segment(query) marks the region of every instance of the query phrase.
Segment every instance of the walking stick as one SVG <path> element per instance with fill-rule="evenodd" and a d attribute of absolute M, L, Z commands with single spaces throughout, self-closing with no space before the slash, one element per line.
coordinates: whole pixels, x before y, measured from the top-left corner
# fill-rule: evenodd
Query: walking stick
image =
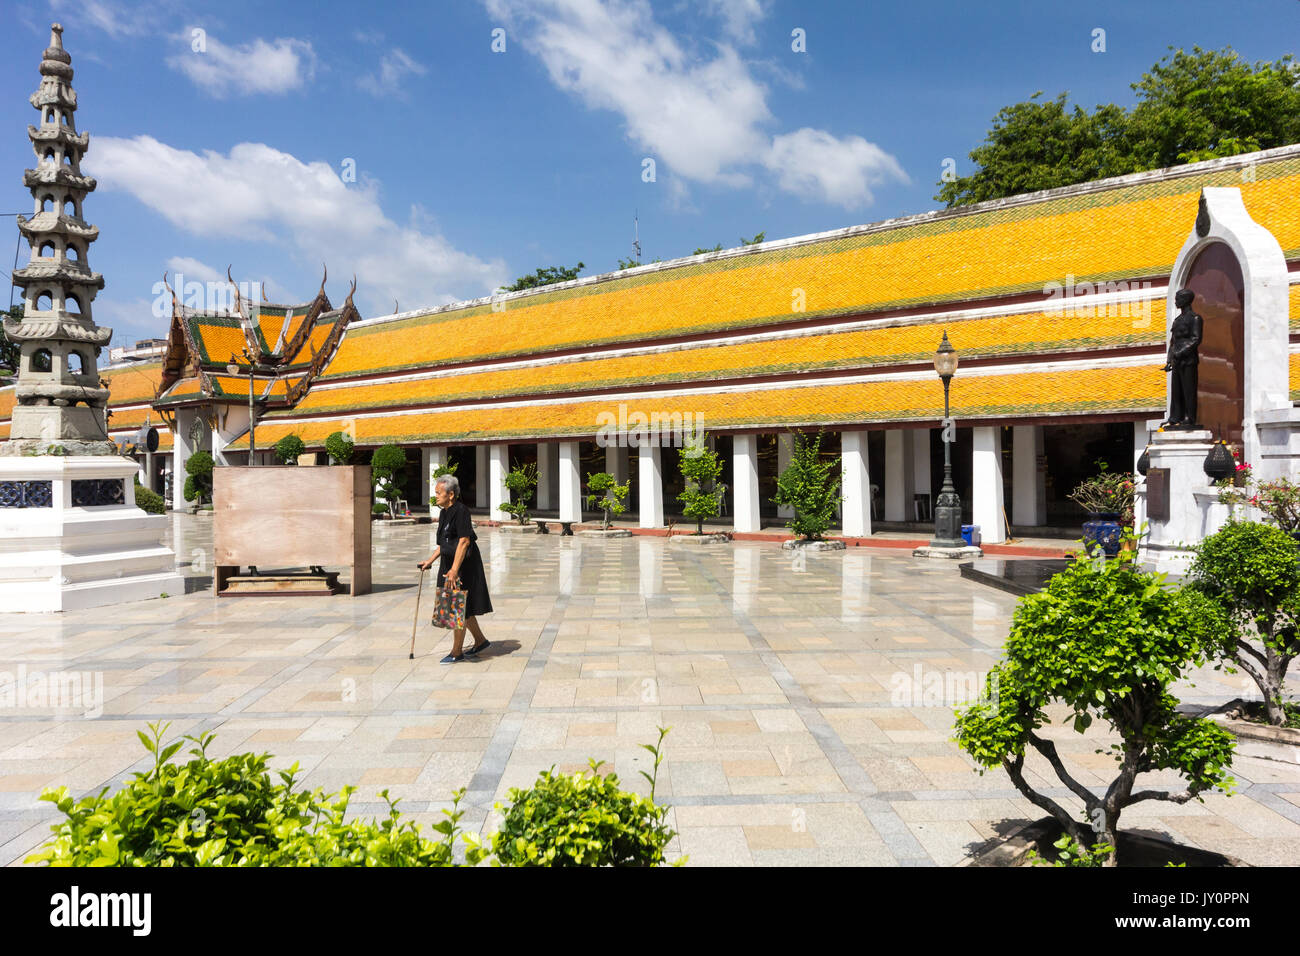
<path fill-rule="evenodd" d="M 419 620 L 419 607 L 423 581 L 424 579 L 425 569 L 421 567 L 421 571 L 417 593 L 417 601 L 415 611 L 415 617 L 413 624 L 409 659 L 414 659 L 414 651 L 416 632 Z"/>

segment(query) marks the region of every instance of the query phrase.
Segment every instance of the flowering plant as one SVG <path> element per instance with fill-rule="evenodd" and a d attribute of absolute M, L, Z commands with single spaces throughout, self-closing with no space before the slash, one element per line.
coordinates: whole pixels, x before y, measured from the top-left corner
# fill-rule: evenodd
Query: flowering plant
<path fill-rule="evenodd" d="M 1131 526 L 1134 520 L 1134 498 L 1135 478 L 1131 472 L 1110 472 L 1107 462 L 1098 460 L 1096 463 L 1100 471 L 1097 475 L 1082 482 L 1067 496 L 1091 513 L 1115 513 L 1120 515 L 1121 524 Z"/>

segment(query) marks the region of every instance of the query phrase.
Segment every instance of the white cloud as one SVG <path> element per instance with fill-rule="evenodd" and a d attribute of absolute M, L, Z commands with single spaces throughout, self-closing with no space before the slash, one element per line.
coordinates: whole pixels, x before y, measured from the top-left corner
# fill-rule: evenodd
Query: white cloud
<path fill-rule="evenodd" d="M 908 180 L 895 158 L 857 135 L 841 139 L 826 131 L 806 129 L 772 138 L 764 129 L 776 122 L 766 103 L 767 90 L 730 45 L 719 43 L 711 60 L 687 51 L 658 23 L 647 0 L 483 0 L 491 17 L 509 23 L 525 48 L 538 56 L 556 87 L 576 95 L 590 108 L 611 110 L 623 116 L 630 141 L 686 181 L 737 187 L 750 185 L 757 171 L 776 173 L 781 188 L 800 197 L 852 207 L 871 202 L 871 187 L 889 179 Z M 754 22 L 767 14 L 763 0 L 710 0 L 709 11 L 723 19 L 727 34 L 746 43 Z M 678 184 L 668 199 L 678 209 L 685 204 L 684 184 Z"/>
<path fill-rule="evenodd" d="M 873 198 L 870 187 L 891 180 L 907 183 L 908 178 L 896 159 L 877 146 L 858 136 L 850 136 L 840 139 L 822 130 L 803 128 L 795 132 L 776 136 L 764 164 L 777 175 L 780 187 L 801 197 L 851 208 L 871 204 Z"/>
<path fill-rule="evenodd" d="M 754 23 L 766 17 L 768 10 L 762 0 L 706 0 L 705 6 L 709 13 L 721 19 L 727 36 L 739 43 L 750 44 L 755 43 Z"/>
<path fill-rule="evenodd" d="M 225 274 L 201 261 L 190 257 L 173 256 L 167 261 L 167 269 L 174 274 L 183 274 L 186 278 L 203 282 L 227 282 Z"/>
<path fill-rule="evenodd" d="M 238 47 L 227 46 L 209 32 L 197 37 L 194 31 L 204 29 L 196 26 L 186 29 L 179 38 L 184 48 L 167 59 L 168 65 L 182 72 L 208 94 L 220 98 L 230 94 L 281 94 L 300 88 L 314 76 L 316 57 L 310 42 L 291 38 L 278 38 L 269 43 L 260 38 Z"/>
<path fill-rule="evenodd" d="M 426 75 L 427 69 L 398 47 L 382 57 L 378 73 L 365 75 L 359 78 L 358 85 L 364 90 L 378 97 L 400 96 L 404 98 L 405 92 L 403 84 L 408 77 Z"/>
<path fill-rule="evenodd" d="M 146 35 L 155 32 L 160 11 L 158 3 L 139 3 L 125 4 L 104 0 L 51 0 L 51 9 L 60 20 L 91 25 L 114 37 Z"/>
<path fill-rule="evenodd" d="M 375 184 L 348 187 L 334 168 L 323 162 L 305 162 L 261 143 L 239 143 L 227 154 L 179 150 L 145 135 L 129 139 L 99 136 L 90 169 L 105 189 L 126 191 L 181 229 L 201 237 L 258 241 L 275 245 L 258 263 L 267 280 L 284 268 L 272 259 L 286 248 L 297 263 L 316 269 L 323 261 L 331 267 L 331 283 L 355 272 L 358 278 L 357 302 L 365 311 L 387 313 L 396 297 L 408 308 L 443 304 L 458 299 L 487 294 L 509 278 L 502 260 L 484 261 L 454 248 L 443 236 L 426 231 L 426 222 L 413 211 L 411 221 L 403 225 L 387 217 L 380 206 Z"/>

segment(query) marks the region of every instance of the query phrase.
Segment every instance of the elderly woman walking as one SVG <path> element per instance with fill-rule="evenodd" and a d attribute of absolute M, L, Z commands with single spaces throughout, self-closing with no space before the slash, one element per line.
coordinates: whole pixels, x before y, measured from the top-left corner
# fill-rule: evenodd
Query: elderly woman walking
<path fill-rule="evenodd" d="M 428 569 L 437 558 L 440 562 L 437 585 L 463 588 L 467 592 L 465 628 L 453 630 L 454 641 L 451 653 L 440 660 L 445 664 L 463 661 L 467 655 L 471 657 L 490 645 L 478 625 L 477 616 L 492 612 L 483 562 L 477 544 L 468 507 L 460 499 L 459 483 L 455 476 L 444 475 L 437 478 L 435 485 L 435 499 L 440 511 L 436 538 L 437 546 L 430 557 L 418 565 L 423 570 Z M 466 629 L 473 634 L 476 643 L 467 651 L 461 652 Z"/>

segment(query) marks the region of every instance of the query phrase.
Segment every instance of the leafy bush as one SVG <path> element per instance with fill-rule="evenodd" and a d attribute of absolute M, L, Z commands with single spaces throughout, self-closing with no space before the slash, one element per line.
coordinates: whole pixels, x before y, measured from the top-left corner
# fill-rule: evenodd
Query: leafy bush
<path fill-rule="evenodd" d="M 185 469 L 188 475 L 184 488 L 184 493 L 186 501 L 193 501 L 197 498 L 200 505 L 212 497 L 212 477 L 215 464 L 211 454 L 205 451 L 196 451 L 185 461 Z"/>
<path fill-rule="evenodd" d="M 294 434 L 289 434 L 277 441 L 274 447 L 274 451 L 278 460 L 283 464 L 296 464 L 299 457 L 305 450 L 305 445 L 301 438 Z"/>
<path fill-rule="evenodd" d="M 624 502 L 630 491 L 630 482 L 619 485 L 612 474 L 602 472 L 588 475 L 588 490 L 593 493 L 586 498 L 588 506 L 602 509 L 603 515 L 602 530 L 608 530 L 611 514 L 623 514 L 626 510 Z"/>
<path fill-rule="evenodd" d="M 142 485 L 137 478 L 134 487 L 136 505 L 148 514 L 164 514 L 166 510 L 164 499 L 156 493 Z"/>
<path fill-rule="evenodd" d="M 1218 609 L 1222 623 L 1222 654 L 1246 671 L 1261 690 L 1270 725 L 1285 726 L 1287 719 L 1282 699 L 1287 669 L 1300 652 L 1300 551 L 1292 535 L 1276 527 L 1256 522 L 1230 521 L 1218 532 L 1204 539 L 1196 550 L 1197 554 L 1189 573 L 1189 585 L 1207 597 Z"/>
<path fill-rule="evenodd" d="M 1134 566 L 1131 552 L 1108 561 L 1082 557 L 1050 580 L 1045 590 L 1019 601 L 1001 660 L 987 679 L 989 696 L 957 714 L 957 743 L 983 767 L 1002 766 L 1019 792 L 1052 815 L 1078 846 L 1115 845 L 1120 811 L 1136 802 L 1155 799 L 1182 804 L 1213 788 L 1228 790 L 1233 782 L 1226 774 L 1233 751 L 1233 736 L 1210 721 L 1177 713 L 1178 700 L 1167 691 L 1171 684 L 1219 652 L 1221 616 L 1204 596 L 1190 589 L 1166 589 L 1162 576 L 1146 574 Z M 1111 747 L 1119 773 L 1100 797 L 1070 775 L 1052 740 L 1036 733 L 1048 720 L 1045 709 L 1058 700 L 1072 709 L 1074 731 L 1082 734 L 1098 715 L 1120 734 L 1120 742 Z M 1083 824 L 1052 798 L 1033 789 L 1023 773 L 1027 745 L 1043 756 L 1066 787 L 1085 805 Z M 1184 791 L 1133 790 L 1138 773 L 1173 770 L 1188 782 Z M 1115 865 L 1112 853 L 1104 865 Z"/>
<path fill-rule="evenodd" d="M 655 866 L 665 862 L 664 849 L 676 834 L 664 823 L 669 807 L 656 807 L 653 802 L 662 742 L 670 728 L 661 728 L 658 745 L 641 745 L 655 756 L 653 773 L 640 772 L 652 785 L 649 799 L 619 789 L 616 774 L 599 775 L 600 762 L 590 761 L 591 771 L 568 775 L 554 773 L 554 768 L 542 772 L 531 790 L 510 789 L 511 806 L 505 811 L 501 829 L 493 836 L 492 850 L 502 866 Z"/>
<path fill-rule="evenodd" d="M 795 515 L 787 525 L 793 532 L 809 540 L 819 539 L 831 526 L 836 508 L 842 499 L 840 492 L 841 476 L 836 463 L 822 460 L 820 448 L 821 433 L 811 440 L 802 434 L 797 434 L 790 464 L 778 477 L 776 494 L 772 500 L 778 505 L 791 507 Z"/>
<path fill-rule="evenodd" d="M 375 489 L 376 497 L 383 501 L 391 516 L 396 516 L 396 503 L 401 495 L 396 479 L 397 474 L 405 469 L 407 461 L 405 450 L 396 444 L 387 444 L 376 449 L 372 456 L 371 467 L 372 485 Z"/>
<path fill-rule="evenodd" d="M 277 774 L 281 783 L 275 783 L 268 772 L 267 755 L 241 754 L 214 761 L 205 754 L 213 734 L 183 737 L 197 745 L 188 752 L 195 757 L 183 766 L 166 762 L 184 745 L 182 740 L 163 746 L 160 740 L 168 725 L 150 724 L 151 736 L 137 732 L 156 762 L 151 770 L 137 773 L 119 792 L 107 797 L 107 790 L 75 802 L 64 787 L 44 790 L 41 799 L 54 803 L 67 819 L 51 827 L 55 837 L 23 862 L 70 866 L 451 866 L 460 816 L 458 792 L 446 819 L 433 826 L 441 840 L 424 839 L 415 823 L 402 821 L 395 800 L 380 792 L 389 805 L 389 816 L 381 821 L 343 821 L 353 788 L 346 786 L 337 799 L 318 791 L 293 791 L 298 765 Z M 462 837 L 469 845 L 465 861 L 477 864 L 485 855 L 472 838 Z"/>
<path fill-rule="evenodd" d="M 505 478 L 505 485 L 511 496 L 511 501 L 499 505 L 499 510 L 513 515 L 520 524 L 527 524 L 529 500 L 539 481 L 538 467 L 534 462 L 513 467 Z"/>
<path fill-rule="evenodd" d="M 351 463 L 355 448 L 354 441 L 341 431 L 336 431 L 327 436 L 324 447 L 330 459 L 331 464 L 338 465 L 346 465 Z"/>
<path fill-rule="evenodd" d="M 698 534 L 703 535 L 703 520 L 719 516 L 727 486 L 718 481 L 723 471 L 723 466 L 716 453 L 703 446 L 703 435 L 700 435 L 700 445 L 685 449 L 680 457 L 680 470 L 685 480 L 685 489 L 677 498 L 683 503 L 683 516 L 696 521 Z"/>
<path fill-rule="evenodd" d="M 1031 849 L 1026 856 L 1026 860 L 1032 865 L 1039 865 L 1059 867 L 1102 867 L 1114 851 L 1113 847 L 1105 843 L 1097 843 L 1091 848 L 1078 844 L 1068 835 L 1064 835 L 1052 844 L 1058 851 L 1058 858 L 1054 863 L 1042 858 L 1036 849 Z"/>
<path fill-rule="evenodd" d="M 372 506 L 372 514 L 376 515 L 389 514 L 389 506 L 381 502 L 376 501 Z"/>

